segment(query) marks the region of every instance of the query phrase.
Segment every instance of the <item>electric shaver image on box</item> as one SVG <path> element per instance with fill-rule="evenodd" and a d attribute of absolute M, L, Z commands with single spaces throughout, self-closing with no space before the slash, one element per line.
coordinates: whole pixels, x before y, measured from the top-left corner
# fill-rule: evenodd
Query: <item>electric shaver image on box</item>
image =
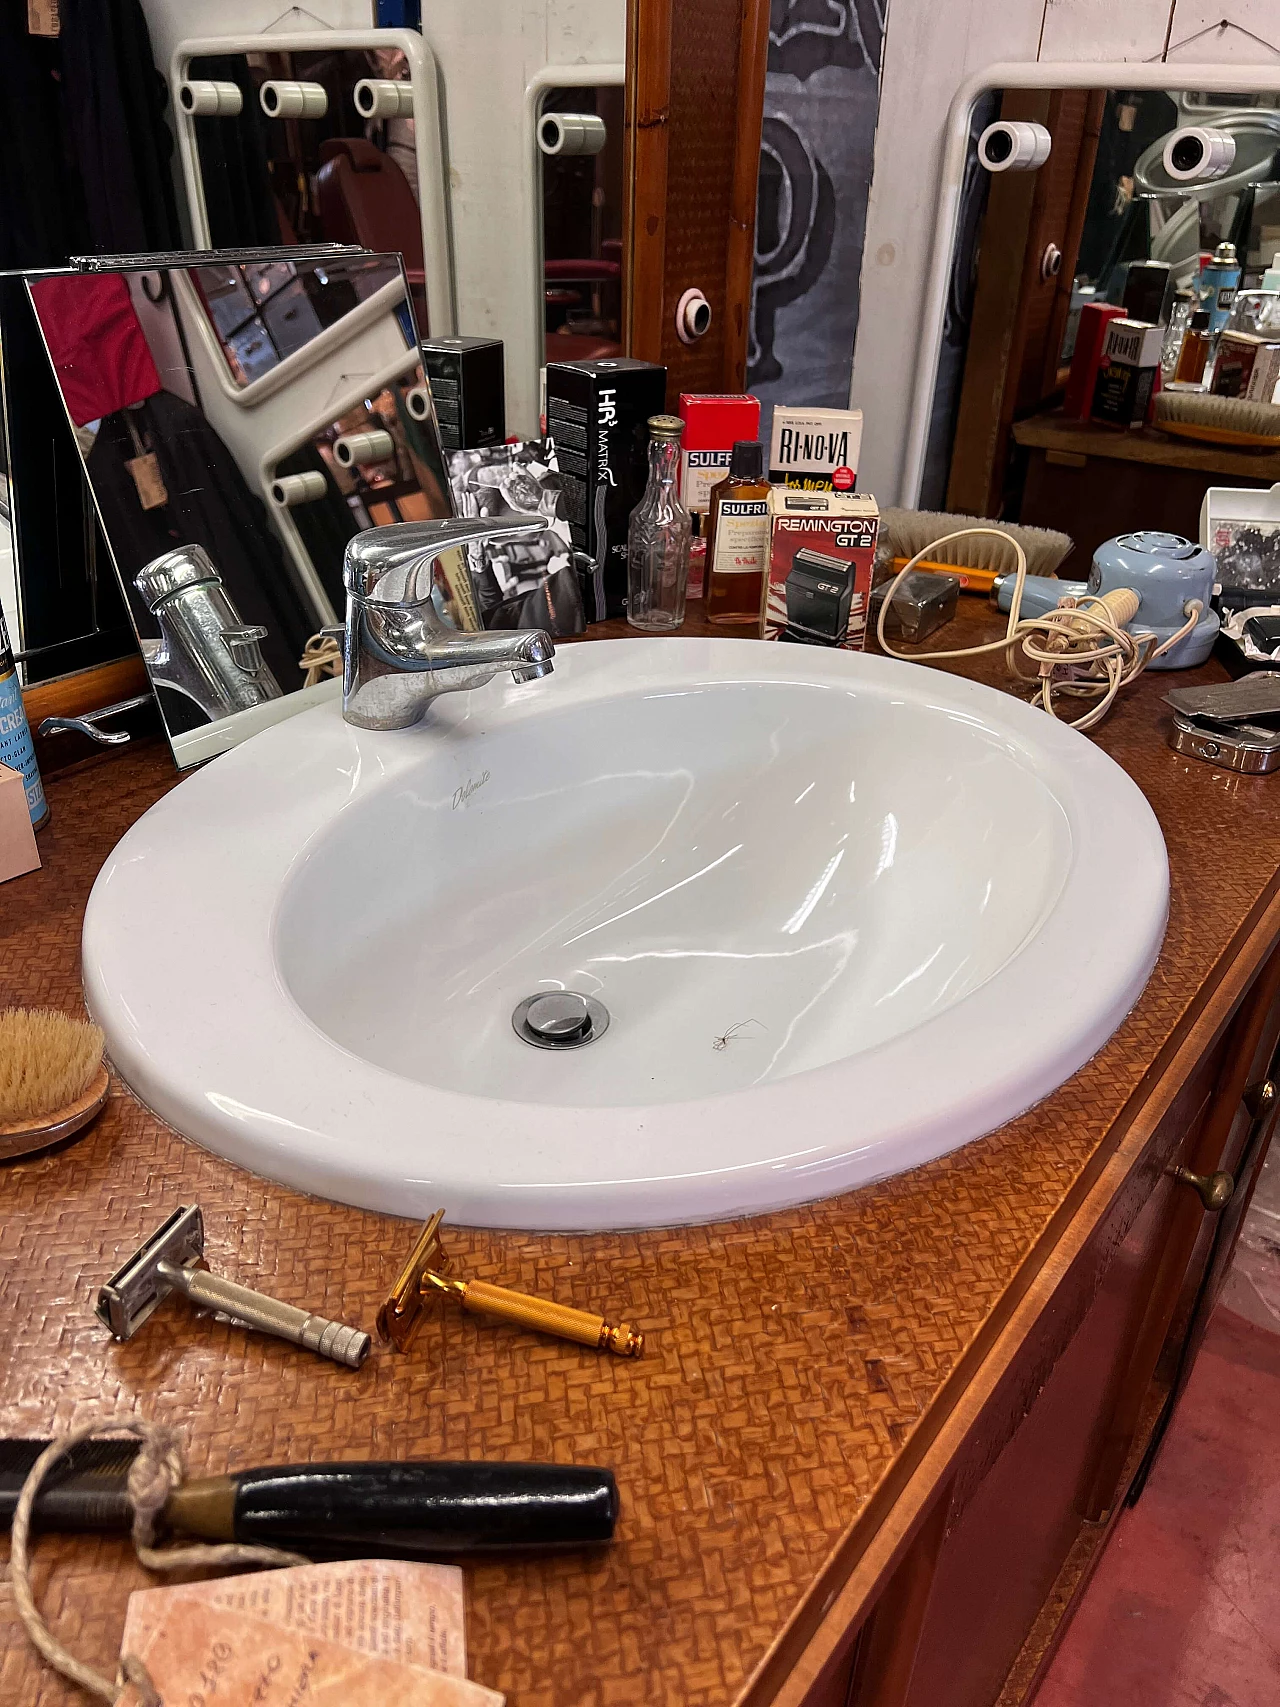
<path fill-rule="evenodd" d="M 780 637 L 783 641 L 824 645 L 839 645 L 846 636 L 856 577 L 857 563 L 804 547 L 797 551 L 785 583 L 786 625 Z"/>

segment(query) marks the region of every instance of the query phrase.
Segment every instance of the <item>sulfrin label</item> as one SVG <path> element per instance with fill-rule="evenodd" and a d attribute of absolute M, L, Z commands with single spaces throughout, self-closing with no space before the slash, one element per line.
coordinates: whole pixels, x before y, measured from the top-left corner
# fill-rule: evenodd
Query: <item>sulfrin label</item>
<path fill-rule="evenodd" d="M 765 569 L 768 555 L 770 528 L 767 499 L 754 500 L 721 500 L 716 525 L 714 560 L 711 567 L 714 573 L 731 574 L 760 573 Z"/>

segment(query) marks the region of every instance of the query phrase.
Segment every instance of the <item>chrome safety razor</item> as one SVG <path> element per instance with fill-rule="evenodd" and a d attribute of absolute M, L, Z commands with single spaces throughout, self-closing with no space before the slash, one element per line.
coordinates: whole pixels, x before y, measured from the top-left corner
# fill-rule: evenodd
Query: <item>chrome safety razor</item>
<path fill-rule="evenodd" d="M 209 1273 L 203 1266 L 204 1232 L 202 1215 L 198 1206 L 179 1207 L 99 1291 L 95 1314 L 118 1340 L 129 1340 L 172 1291 L 179 1291 L 194 1305 L 221 1313 L 247 1327 L 279 1337 L 352 1368 L 361 1366 L 372 1342 L 368 1333 L 315 1315 Z"/>

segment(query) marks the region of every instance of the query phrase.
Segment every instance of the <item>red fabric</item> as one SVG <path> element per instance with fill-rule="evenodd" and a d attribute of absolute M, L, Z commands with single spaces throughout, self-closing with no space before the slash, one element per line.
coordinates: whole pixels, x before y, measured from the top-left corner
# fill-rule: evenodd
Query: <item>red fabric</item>
<path fill-rule="evenodd" d="M 544 260 L 545 277 L 549 280 L 592 281 L 609 281 L 621 279 L 621 266 L 617 261 L 602 259 L 549 259 Z"/>
<path fill-rule="evenodd" d="M 30 285 L 36 312 L 72 422 L 80 427 L 162 391 L 162 384 L 122 275 L 116 274 L 85 274 L 42 279 Z"/>

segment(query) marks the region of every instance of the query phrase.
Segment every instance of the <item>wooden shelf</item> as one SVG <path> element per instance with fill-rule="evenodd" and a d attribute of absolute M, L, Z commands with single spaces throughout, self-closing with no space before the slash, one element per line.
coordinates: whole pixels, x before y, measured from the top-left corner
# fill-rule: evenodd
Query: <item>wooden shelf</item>
<path fill-rule="evenodd" d="M 1070 420 L 1059 414 L 1035 415 L 1015 423 L 1011 431 L 1016 444 L 1065 456 L 1083 456 L 1269 482 L 1280 481 L 1280 452 L 1255 452 L 1236 450 L 1174 438 L 1153 428 L 1115 430 L 1089 422 Z"/>

